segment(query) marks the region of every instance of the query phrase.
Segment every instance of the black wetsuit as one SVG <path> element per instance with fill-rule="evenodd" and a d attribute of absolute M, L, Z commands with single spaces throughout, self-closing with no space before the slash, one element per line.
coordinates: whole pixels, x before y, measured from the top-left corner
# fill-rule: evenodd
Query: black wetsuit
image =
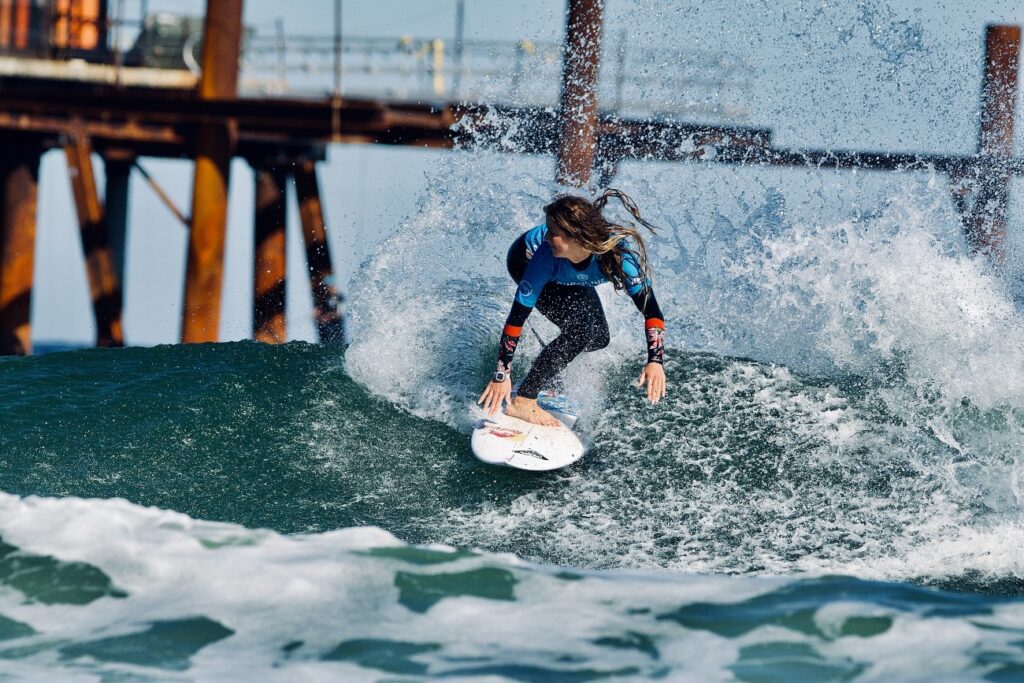
<path fill-rule="evenodd" d="M 534 362 L 527 376 L 519 386 L 518 395 L 534 399 L 542 389 L 551 387 L 555 379 L 577 355 L 583 352 L 597 351 L 609 344 L 608 324 L 595 286 L 607 280 L 592 255 L 578 265 L 553 255 L 545 239 L 546 225 L 541 225 L 521 235 L 510 247 L 507 258 L 508 271 L 519 287 L 501 339 L 498 362 L 499 370 L 508 371 L 526 319 L 534 306 L 560 329 L 560 334 L 543 349 Z M 622 254 L 627 291 L 644 316 L 648 351 L 648 362 L 662 363 L 664 352 L 664 323 L 662 314 L 649 282 L 642 278 L 635 255 L 627 251 Z"/>

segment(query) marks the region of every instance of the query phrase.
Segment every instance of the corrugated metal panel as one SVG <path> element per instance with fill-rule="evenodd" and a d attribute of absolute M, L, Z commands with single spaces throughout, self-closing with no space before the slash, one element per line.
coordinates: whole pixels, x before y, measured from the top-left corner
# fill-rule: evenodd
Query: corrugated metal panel
<path fill-rule="evenodd" d="M 53 46 L 59 49 L 86 50 L 93 50 L 103 47 L 106 25 L 106 3 L 102 0 L 56 0 L 52 5 L 53 22 L 52 39 Z"/>

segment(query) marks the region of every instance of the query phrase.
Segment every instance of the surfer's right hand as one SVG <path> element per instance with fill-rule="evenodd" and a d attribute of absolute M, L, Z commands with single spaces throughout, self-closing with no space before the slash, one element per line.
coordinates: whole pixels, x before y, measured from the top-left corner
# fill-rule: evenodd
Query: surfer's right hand
<path fill-rule="evenodd" d="M 502 405 L 503 402 L 509 402 L 511 399 L 511 380 L 507 379 L 501 382 L 494 381 L 490 381 L 478 400 L 478 404 L 483 404 L 483 409 L 486 414 L 493 416 Z"/>

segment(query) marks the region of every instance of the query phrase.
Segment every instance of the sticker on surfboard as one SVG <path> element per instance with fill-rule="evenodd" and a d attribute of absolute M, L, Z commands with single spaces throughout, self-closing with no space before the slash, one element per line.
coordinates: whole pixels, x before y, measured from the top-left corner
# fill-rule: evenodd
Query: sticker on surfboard
<path fill-rule="evenodd" d="M 538 404 L 562 422 L 558 427 L 547 427 L 530 423 L 506 415 L 500 411 L 493 416 L 484 416 L 477 420 L 471 439 L 471 449 L 478 459 L 489 464 L 534 471 L 542 471 L 558 469 L 578 461 L 586 452 L 586 447 L 574 429 L 579 419 L 578 411 L 565 395 L 542 392 L 538 397 Z"/>

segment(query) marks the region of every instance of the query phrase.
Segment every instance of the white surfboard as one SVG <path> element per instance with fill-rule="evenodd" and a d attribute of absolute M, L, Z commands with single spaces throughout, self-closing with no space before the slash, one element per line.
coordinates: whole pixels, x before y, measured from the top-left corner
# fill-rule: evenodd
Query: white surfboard
<path fill-rule="evenodd" d="M 542 471 L 558 469 L 578 461 L 586 452 L 586 447 L 574 429 L 578 421 L 578 414 L 566 397 L 542 392 L 538 397 L 539 405 L 553 414 L 562 424 L 557 427 L 547 427 L 526 422 L 499 412 L 492 417 L 484 416 L 477 421 L 471 439 L 471 448 L 475 456 L 484 463 L 534 471 Z"/>

